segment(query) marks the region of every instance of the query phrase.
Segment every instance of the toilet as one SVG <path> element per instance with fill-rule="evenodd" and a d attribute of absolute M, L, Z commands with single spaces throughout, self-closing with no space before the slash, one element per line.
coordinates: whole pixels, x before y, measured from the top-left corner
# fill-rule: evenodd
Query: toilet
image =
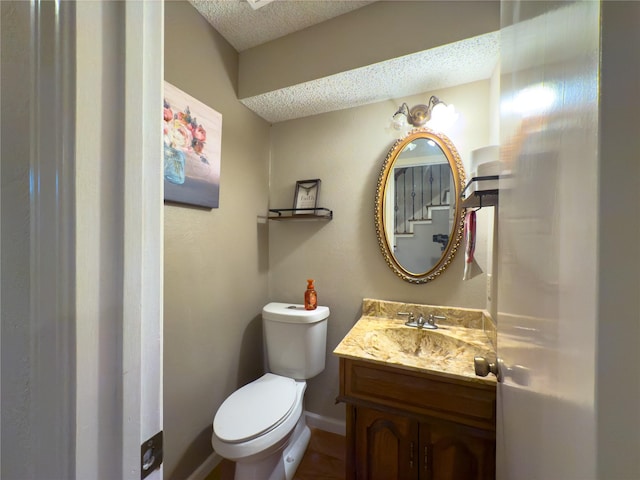
<path fill-rule="evenodd" d="M 235 480 L 291 480 L 309 443 L 310 431 L 304 420 L 303 403 L 306 381 L 322 372 L 325 368 L 327 320 L 330 312 L 327 306 L 319 306 L 314 310 L 305 310 L 303 305 L 298 305 L 274 302 L 264 306 L 262 314 L 268 373 L 232 393 L 222 404 L 216 413 L 213 422 L 212 444 L 215 451 L 222 457 L 236 462 Z"/>

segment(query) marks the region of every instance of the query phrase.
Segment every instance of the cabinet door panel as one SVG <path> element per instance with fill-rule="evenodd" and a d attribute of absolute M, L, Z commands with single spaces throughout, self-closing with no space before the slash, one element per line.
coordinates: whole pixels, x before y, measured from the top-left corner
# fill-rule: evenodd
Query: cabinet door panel
<path fill-rule="evenodd" d="M 419 471 L 418 446 L 419 441 L 418 432 L 418 425 L 416 421 L 403 416 L 394 415 L 367 408 L 358 408 L 355 421 L 356 461 L 356 479 L 361 480 L 417 480 Z"/>
<path fill-rule="evenodd" d="M 472 435 L 468 433 L 461 432 L 458 428 L 441 425 L 423 424 L 421 428 L 421 439 L 422 469 L 426 474 L 425 478 L 431 480 L 491 480 L 495 478 L 495 445 L 494 440 Z"/>

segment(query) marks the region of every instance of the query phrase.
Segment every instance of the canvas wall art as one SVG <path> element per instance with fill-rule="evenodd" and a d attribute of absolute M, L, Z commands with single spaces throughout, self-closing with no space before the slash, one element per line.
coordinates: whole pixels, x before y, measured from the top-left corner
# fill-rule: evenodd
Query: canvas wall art
<path fill-rule="evenodd" d="M 187 204 L 210 208 L 219 208 L 219 203 L 222 115 L 178 88 L 165 81 L 164 86 L 163 130 L 164 146 L 164 201 Z"/>

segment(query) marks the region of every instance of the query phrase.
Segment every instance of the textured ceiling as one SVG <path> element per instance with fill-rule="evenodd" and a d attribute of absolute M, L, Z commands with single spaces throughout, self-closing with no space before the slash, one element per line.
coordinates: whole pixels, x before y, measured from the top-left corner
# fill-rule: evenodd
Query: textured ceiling
<path fill-rule="evenodd" d="M 272 123 L 318 114 L 421 93 L 490 78 L 499 56 L 499 33 L 495 32 L 440 47 L 382 62 L 252 97 L 239 100 L 245 105 L 263 118 Z"/>
<path fill-rule="evenodd" d="M 495 32 L 447 45 L 363 67 L 239 100 L 245 105 L 267 121 L 274 123 L 391 99 L 395 99 L 430 91 L 490 78 L 499 58 L 499 32 Z M 188 0 L 236 50 L 241 51 L 346 13 L 369 4 L 374 1 L 302 0 L 276 0 L 255 11 L 245 0 Z"/>
<path fill-rule="evenodd" d="M 338 16 L 372 3 L 374 0 L 363 1 L 349 0 L 345 1 L 331 0 L 277 0 L 255 10 L 245 0 L 189 0 L 193 5 L 222 36 L 239 52 Z"/>

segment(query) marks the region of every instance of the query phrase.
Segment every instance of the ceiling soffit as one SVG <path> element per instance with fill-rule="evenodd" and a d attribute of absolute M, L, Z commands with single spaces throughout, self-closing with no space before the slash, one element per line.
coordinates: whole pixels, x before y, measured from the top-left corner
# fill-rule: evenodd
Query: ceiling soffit
<path fill-rule="evenodd" d="M 246 2 L 238 0 L 213 1 L 209 0 L 189 0 L 238 51 L 257 44 L 241 55 L 241 66 L 249 54 L 257 64 L 249 78 L 240 78 L 240 91 L 255 90 L 253 95 L 240 95 L 243 104 L 270 123 L 274 123 L 407 96 L 490 78 L 499 60 L 499 31 L 499 13 L 498 2 L 447 2 L 450 7 L 440 2 L 424 2 L 291 1 L 277 0 L 258 10 L 253 10 Z M 318 40 L 330 34 L 352 31 L 364 32 L 356 42 L 340 43 L 351 50 L 338 72 L 322 72 L 323 67 L 332 68 L 333 60 L 324 60 L 324 65 L 307 58 L 305 45 L 324 44 Z M 415 42 L 408 43 L 402 29 L 406 24 L 398 15 L 423 18 L 428 6 L 430 14 L 443 20 L 419 36 L 428 49 L 404 55 L 402 50 L 416 46 Z M 283 56 L 277 45 L 285 45 L 297 59 L 279 67 L 272 66 L 273 59 L 265 63 L 262 53 Z M 398 54 L 387 60 L 362 63 L 362 54 L 367 58 L 385 48 L 397 48 Z M 265 79 L 276 74 L 270 86 L 255 84 L 253 88 L 243 88 L 243 82 Z M 286 68 L 295 75 L 305 72 L 309 79 L 301 78 L 286 86 Z M 428 44 L 447 38 L 446 44 L 428 48 Z M 344 53 L 331 48 L 330 54 L 337 57 Z M 375 34 L 384 26 L 387 37 Z M 288 26 L 273 26 L 284 21 Z M 308 73 L 319 65 L 314 75 Z M 279 37 L 261 44 L 275 35 Z M 387 25 L 390 17 L 396 20 Z M 304 68 L 296 74 L 296 68 Z"/>
<path fill-rule="evenodd" d="M 499 60 L 499 31 L 465 40 L 417 53 L 397 58 L 269 92 L 240 100 L 246 106 L 270 123 L 274 123 L 408 96 L 490 78 Z"/>

